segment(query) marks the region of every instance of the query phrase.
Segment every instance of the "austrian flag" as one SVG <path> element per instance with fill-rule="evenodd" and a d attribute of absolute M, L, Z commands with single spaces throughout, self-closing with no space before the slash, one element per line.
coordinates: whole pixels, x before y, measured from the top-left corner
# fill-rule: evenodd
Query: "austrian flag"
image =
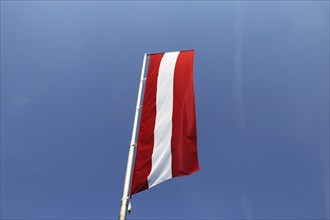
<path fill-rule="evenodd" d="M 137 151 L 135 161 L 131 191 L 131 195 L 152 187 L 164 181 L 174 177 L 189 175 L 200 169 L 198 164 L 197 149 L 196 118 L 193 79 L 193 70 L 194 50 L 152 54 L 149 55 L 149 62 L 141 116 L 137 145 Z"/>

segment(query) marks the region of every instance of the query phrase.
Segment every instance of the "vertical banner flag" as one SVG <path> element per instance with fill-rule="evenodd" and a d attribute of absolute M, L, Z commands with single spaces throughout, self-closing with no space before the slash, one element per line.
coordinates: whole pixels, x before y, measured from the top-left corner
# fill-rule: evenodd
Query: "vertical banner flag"
<path fill-rule="evenodd" d="M 141 115 L 137 146 L 137 151 L 135 161 L 131 191 L 131 195 L 152 187 L 164 181 L 174 177 L 189 175 L 199 170 L 197 151 L 196 119 L 193 77 L 193 70 L 194 50 L 151 54 L 150 57 L 147 76 Z"/>

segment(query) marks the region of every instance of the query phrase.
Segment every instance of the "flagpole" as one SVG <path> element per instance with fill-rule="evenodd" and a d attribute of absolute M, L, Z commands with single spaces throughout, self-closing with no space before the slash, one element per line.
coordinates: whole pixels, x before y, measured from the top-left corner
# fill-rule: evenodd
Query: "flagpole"
<path fill-rule="evenodd" d="M 137 131 L 139 114 L 141 109 L 141 98 L 142 94 L 143 84 L 145 80 L 144 76 L 145 70 L 146 61 L 148 54 L 145 53 L 144 55 L 140 81 L 136 106 L 135 114 L 132 133 L 129 150 L 127 164 L 125 178 L 122 197 L 119 218 L 120 220 L 124 220 L 126 219 L 128 204 L 129 199 L 130 195 L 130 191 L 132 178 L 134 162 L 134 158 L 136 145 L 136 135 Z"/>

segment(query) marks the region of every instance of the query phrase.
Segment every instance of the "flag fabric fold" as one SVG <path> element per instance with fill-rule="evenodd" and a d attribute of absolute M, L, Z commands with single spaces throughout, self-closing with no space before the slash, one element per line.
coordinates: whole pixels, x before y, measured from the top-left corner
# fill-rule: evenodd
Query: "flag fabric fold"
<path fill-rule="evenodd" d="M 193 77 L 193 72 L 194 50 L 183 51 L 153 54 L 150 55 L 145 89 L 137 145 L 137 151 L 135 161 L 131 191 L 131 195 L 152 187 L 164 181 L 174 177 L 189 175 L 199 170 L 197 151 L 197 142 L 196 119 Z"/>

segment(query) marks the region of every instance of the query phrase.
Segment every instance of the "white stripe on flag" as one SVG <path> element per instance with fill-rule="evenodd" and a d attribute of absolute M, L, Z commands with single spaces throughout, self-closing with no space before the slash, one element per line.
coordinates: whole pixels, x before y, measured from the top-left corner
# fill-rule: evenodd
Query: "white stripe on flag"
<path fill-rule="evenodd" d="M 152 157 L 152 166 L 151 171 L 148 177 L 148 184 L 149 188 L 150 188 L 168 179 L 172 178 L 172 169 L 171 162 L 172 164 L 171 148 L 172 126 L 173 98 L 173 87 L 174 73 L 176 62 L 179 52 L 172 52 L 168 53 L 165 53 L 161 61 L 158 74 L 157 86 L 156 101 L 156 118 L 154 132 L 154 145 Z"/>

